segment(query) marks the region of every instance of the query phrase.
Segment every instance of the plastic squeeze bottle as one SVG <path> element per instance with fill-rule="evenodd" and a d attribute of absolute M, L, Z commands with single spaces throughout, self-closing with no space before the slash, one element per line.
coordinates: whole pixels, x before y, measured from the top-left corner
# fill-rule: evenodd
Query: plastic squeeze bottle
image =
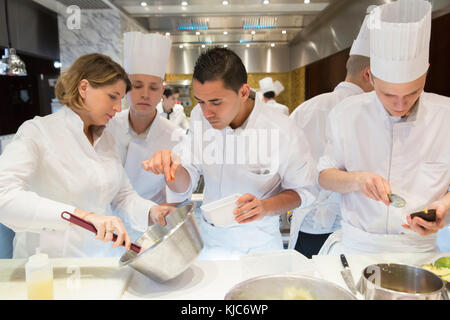
<path fill-rule="evenodd" d="M 29 257 L 28 261 L 25 266 L 28 300 L 51 300 L 54 298 L 53 281 L 53 268 L 50 262 L 47 254 L 42 254 L 38 248 L 36 254 Z"/>

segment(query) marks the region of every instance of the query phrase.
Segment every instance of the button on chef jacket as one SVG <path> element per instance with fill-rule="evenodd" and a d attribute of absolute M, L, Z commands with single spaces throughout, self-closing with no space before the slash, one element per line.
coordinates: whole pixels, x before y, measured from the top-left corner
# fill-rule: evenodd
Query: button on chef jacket
<path fill-rule="evenodd" d="M 162 103 L 161 101 L 157 106 L 157 110 L 159 115 L 164 118 L 169 120 L 179 127 L 186 130 L 189 129 L 189 124 L 186 116 L 184 112 L 184 108 L 183 106 L 179 104 L 175 104 L 171 112 L 167 113 L 166 113 L 163 108 Z"/>
<path fill-rule="evenodd" d="M 309 143 L 313 159 L 316 164 L 322 155 L 326 144 L 326 124 L 329 113 L 339 102 L 350 96 L 365 93 L 358 85 L 349 82 L 340 82 L 332 92 L 322 94 L 306 101 L 296 108 L 290 116 L 290 118 L 303 132 Z M 294 210 L 293 217 L 291 223 L 289 247 L 293 248 L 296 244 L 299 230 L 306 233 L 315 234 L 319 234 L 332 233 L 340 228 L 340 194 L 323 189 L 317 184 L 317 186 L 320 190 L 319 196 L 313 204 L 307 208 Z"/>
<path fill-rule="evenodd" d="M 17 233 L 14 242 L 14 258 L 25 258 L 35 253 L 37 246 L 51 257 L 88 257 L 117 256 L 123 254 L 124 247 L 112 249 L 112 243 L 105 243 L 96 239 L 93 233 L 75 225 L 70 224 L 60 217 L 61 212 L 66 211 L 73 212 L 77 208 L 103 215 L 113 215 L 113 209 L 128 219 L 137 228 L 145 229 L 148 223 L 148 212 L 155 203 L 142 198 L 133 190 L 120 161 L 113 137 L 106 131 L 97 130 L 94 136 L 94 145 L 90 144 L 83 131 L 83 123 L 80 117 L 69 108 L 63 107 L 56 113 L 43 117 L 37 117 L 22 124 L 13 140 L 0 157 L 0 221 Z"/>
<path fill-rule="evenodd" d="M 218 200 L 233 194 L 242 194 L 249 193 L 261 200 L 279 194 L 282 190 L 291 189 L 297 192 L 302 200 L 301 207 L 306 206 L 315 200 L 315 190 L 313 186 L 316 178 L 315 169 L 313 165 L 306 140 L 293 132 L 288 117 L 280 113 L 271 112 L 265 104 L 261 95 L 257 93 L 254 107 L 248 118 L 242 126 L 234 130 L 229 126 L 221 130 L 213 129 L 204 116 L 199 105 L 194 108 L 191 114 L 191 122 L 189 136 L 192 140 L 192 153 L 180 152 L 183 148 L 178 145 L 172 150 L 181 156 L 183 166 L 189 173 L 191 180 L 191 185 L 184 194 L 176 193 L 167 188 L 167 197 L 169 202 L 180 202 L 188 198 L 197 185 L 200 175 L 204 175 L 205 187 L 203 205 Z M 234 224 L 227 226 L 213 226 L 204 219 L 200 219 L 200 228 L 206 246 L 199 259 L 232 259 L 246 253 L 283 249 L 281 235 L 279 228 L 279 216 L 266 216 L 259 220 L 243 224 Z M 188 154 L 200 160 L 203 154 L 207 154 L 216 146 L 221 145 L 213 137 L 212 133 L 226 141 L 219 150 L 226 150 L 225 155 L 230 156 L 227 140 L 237 139 L 252 131 L 267 132 L 267 139 L 271 140 L 275 135 L 271 131 L 280 133 L 271 145 L 279 147 L 279 166 L 273 166 L 269 164 L 277 154 L 273 149 L 269 149 L 268 160 L 258 156 L 258 161 L 252 162 L 248 160 L 245 164 L 229 161 L 220 164 L 213 161 L 188 161 L 184 155 Z M 247 147 L 242 153 L 251 153 Z M 262 142 L 268 141 L 261 137 Z M 261 154 L 267 154 L 260 149 Z M 203 138 L 203 143 L 198 142 Z M 184 142 L 191 141 L 187 138 Z"/>
<path fill-rule="evenodd" d="M 289 109 L 288 107 L 284 105 L 279 103 L 272 99 L 266 102 L 267 106 L 288 116 L 289 116 Z"/>
<path fill-rule="evenodd" d="M 406 222 L 406 214 L 425 209 L 430 203 L 441 198 L 448 192 L 450 183 L 450 144 L 448 140 L 450 133 L 450 98 L 430 93 L 423 93 L 409 116 L 402 118 L 391 117 L 378 98 L 375 92 L 349 97 L 331 111 L 327 131 L 328 142 L 324 154 L 320 159 L 318 165 L 319 172 L 329 168 L 335 168 L 348 171 L 368 171 L 384 177 L 390 184 L 392 192 L 403 196 L 408 204 L 403 208 L 396 208 L 368 198 L 361 191 L 342 194 L 341 210 L 342 216 L 342 251 L 352 253 L 411 252 L 425 252 L 437 250 L 435 234 L 424 237 L 410 230 L 405 229 L 400 225 Z"/>

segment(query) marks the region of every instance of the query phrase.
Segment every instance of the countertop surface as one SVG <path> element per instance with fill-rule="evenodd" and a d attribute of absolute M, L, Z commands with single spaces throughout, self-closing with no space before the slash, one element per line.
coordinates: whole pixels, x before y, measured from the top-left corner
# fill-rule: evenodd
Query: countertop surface
<path fill-rule="evenodd" d="M 87 258 L 51 259 L 54 269 L 54 283 L 55 299 L 125 299 L 208 300 L 222 300 L 230 289 L 240 282 L 256 276 L 272 274 L 301 274 L 321 278 L 332 282 L 348 290 L 340 274 L 342 267 L 338 256 L 315 256 L 310 260 L 293 250 L 282 250 L 273 252 L 244 256 L 237 260 L 196 261 L 182 274 L 176 278 L 162 284 L 154 281 L 128 267 L 120 268 L 118 264 L 118 258 Z M 373 255 L 348 255 L 347 257 L 355 282 L 359 280 L 362 270 L 369 265 L 379 263 L 401 263 L 413 265 L 419 265 L 433 262 L 441 256 L 450 256 L 450 253 L 432 253 L 430 254 L 395 254 Z M 19 259 L 2 259 L 0 263 L 0 299 L 27 299 L 24 266 L 27 260 Z"/>

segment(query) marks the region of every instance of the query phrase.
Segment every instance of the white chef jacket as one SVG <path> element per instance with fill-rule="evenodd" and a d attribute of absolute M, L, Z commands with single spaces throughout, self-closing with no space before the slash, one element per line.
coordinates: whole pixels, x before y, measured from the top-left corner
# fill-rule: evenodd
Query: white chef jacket
<path fill-rule="evenodd" d="M 112 215 L 112 209 L 125 216 L 136 226 L 146 230 L 149 210 L 155 204 L 138 196 L 131 186 L 117 154 L 113 137 L 101 128 L 95 132 L 94 145 L 91 145 L 83 131 L 83 123 L 80 117 L 69 108 L 63 107 L 56 113 L 43 117 L 37 117 L 22 124 L 14 138 L 0 157 L 0 222 L 17 232 L 14 241 L 14 258 L 25 258 L 35 253 L 37 247 L 51 257 L 73 257 L 116 256 L 121 255 L 124 251 L 123 247 L 112 249 L 112 243 L 105 243 L 96 239 L 94 234 L 78 226 L 70 224 L 59 216 L 64 211 L 72 212 L 76 208 L 104 215 Z"/>
<path fill-rule="evenodd" d="M 141 165 L 142 161 L 150 159 L 156 151 L 164 149 L 171 149 L 187 133 L 172 122 L 157 115 L 156 115 L 150 127 L 143 133 L 138 135 L 130 125 L 129 118 L 129 108 L 117 114 L 107 125 L 107 130 L 114 136 L 122 164 L 125 170 L 133 188 L 140 196 L 159 204 L 166 201 L 165 184 L 164 175 L 156 175 L 150 171 L 145 171 Z M 123 222 L 130 234 L 130 238 L 134 240 L 141 234 L 140 230 L 134 230 L 133 225 L 126 220 Z"/>
<path fill-rule="evenodd" d="M 448 140 L 450 133 L 450 98 L 430 93 L 422 93 L 418 102 L 408 117 L 400 118 L 390 116 L 374 92 L 347 98 L 330 112 L 327 130 L 328 141 L 324 154 L 320 159 L 318 165 L 319 172 L 329 168 L 335 168 L 348 171 L 368 171 L 384 177 L 390 184 L 392 192 L 403 196 L 408 204 L 403 208 L 396 208 L 368 198 L 361 191 L 342 194 L 341 210 L 342 218 L 341 243 L 334 247 L 333 252 L 341 251 L 349 253 L 414 252 L 437 251 L 436 234 L 424 237 L 410 230 L 404 229 L 401 225 L 406 222 L 406 215 L 424 209 L 432 202 L 441 198 L 448 192 L 450 183 L 450 144 Z M 331 235 L 320 252 L 323 253 L 334 244 Z"/>
<path fill-rule="evenodd" d="M 277 102 L 273 99 L 266 102 L 266 103 L 269 107 L 286 115 L 289 116 L 289 108 L 286 106 Z"/>
<path fill-rule="evenodd" d="M 186 115 L 184 112 L 184 108 L 183 106 L 179 104 L 175 104 L 172 110 L 172 112 L 168 113 L 165 112 L 162 105 L 161 101 L 157 106 L 157 110 L 159 115 L 164 118 L 169 120 L 179 127 L 186 130 L 189 129 L 189 123 L 187 119 Z"/>
<path fill-rule="evenodd" d="M 316 164 L 324 152 L 326 141 L 326 124 L 328 116 L 333 107 L 346 98 L 350 96 L 364 93 L 363 89 L 353 83 L 344 81 L 338 84 L 332 92 L 321 94 L 300 104 L 289 117 L 303 132 L 309 143 L 313 159 Z M 297 239 L 299 230 L 306 233 L 315 234 L 321 234 L 332 233 L 340 228 L 340 194 L 323 189 L 317 184 L 320 191 L 318 198 L 312 205 L 306 208 L 294 210 L 291 223 L 289 247 L 294 249 Z"/>
<path fill-rule="evenodd" d="M 229 126 L 221 130 L 213 129 L 202 113 L 200 106 L 196 106 L 191 113 L 191 126 L 188 138 L 183 143 L 193 141 L 192 145 L 187 148 L 188 152 L 181 152 L 183 146 L 177 146 L 172 150 L 181 156 L 183 166 L 189 173 L 191 180 L 191 184 L 187 191 L 182 194 L 176 193 L 167 188 L 167 197 L 170 202 L 180 202 L 190 197 L 198 182 L 200 175 L 204 175 L 205 187 L 203 205 L 236 193 L 242 195 L 246 193 L 252 194 L 259 199 L 269 198 L 287 189 L 291 189 L 297 192 L 302 200 L 301 207 L 306 206 L 314 201 L 315 197 L 314 183 L 316 178 L 316 172 L 312 163 L 308 145 L 303 137 L 293 133 L 288 117 L 280 113 L 270 112 L 262 99 L 261 95 L 257 93 L 254 107 L 248 118 L 242 126 L 234 130 Z M 237 224 L 229 226 L 213 226 L 200 218 L 200 227 L 205 244 L 205 248 L 200 259 L 232 259 L 246 253 L 283 249 L 281 234 L 279 228 L 279 216 L 265 217 L 259 220 L 244 224 Z M 268 132 L 267 139 L 261 138 L 263 144 L 277 135 L 272 132 L 280 133 L 271 145 L 279 148 L 269 148 L 269 158 L 264 161 L 262 157 L 258 157 L 258 161 L 252 163 L 248 161 L 243 164 L 238 164 L 232 161 L 225 161 L 218 163 L 204 159 L 199 161 L 203 155 L 209 154 L 212 148 L 217 147 L 215 155 L 225 150 L 224 155 L 228 159 L 232 151 L 237 149 L 227 139 L 238 139 L 257 130 Z M 255 154 L 255 150 L 248 146 L 242 152 L 236 151 L 236 156 L 244 154 Z M 267 164 L 277 157 L 279 165 L 273 166 Z M 186 160 L 186 154 L 193 157 L 196 161 Z M 208 139 L 215 135 L 219 140 Z M 224 144 L 218 143 L 222 137 Z"/>

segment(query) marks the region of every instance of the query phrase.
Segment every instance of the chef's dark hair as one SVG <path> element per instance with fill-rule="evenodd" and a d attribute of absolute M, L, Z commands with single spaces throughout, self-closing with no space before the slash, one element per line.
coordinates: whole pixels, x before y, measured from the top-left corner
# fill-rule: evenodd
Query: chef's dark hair
<path fill-rule="evenodd" d="M 165 97 L 168 98 L 173 95 L 179 93 L 179 89 L 177 87 L 167 86 L 166 86 L 163 94 L 164 94 Z"/>
<path fill-rule="evenodd" d="M 222 80 L 225 88 L 230 89 L 238 93 L 243 84 L 247 84 L 247 72 L 244 65 L 238 55 L 229 49 L 224 48 L 214 47 L 201 54 L 197 60 L 194 69 L 193 78 L 203 84 L 208 81 Z"/>
<path fill-rule="evenodd" d="M 267 92 L 266 92 L 262 95 L 265 97 L 269 99 L 271 99 L 275 97 L 275 92 L 273 91 L 269 91 Z"/>

